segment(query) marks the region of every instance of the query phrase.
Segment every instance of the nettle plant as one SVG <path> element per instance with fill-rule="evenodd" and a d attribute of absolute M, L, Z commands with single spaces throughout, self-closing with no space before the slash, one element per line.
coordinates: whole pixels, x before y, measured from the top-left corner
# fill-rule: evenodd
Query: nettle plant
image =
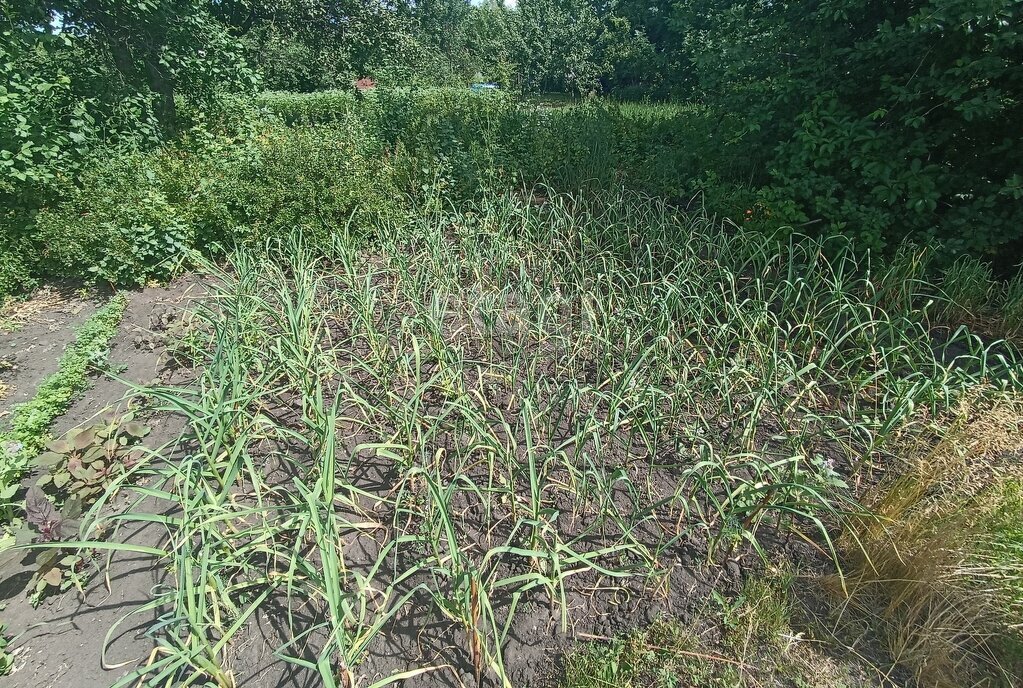
<path fill-rule="evenodd" d="M 36 458 L 34 463 L 45 471 L 36 484 L 41 489 L 49 489 L 65 500 L 77 498 L 85 502 L 97 498 L 111 481 L 135 465 L 139 457 L 135 445 L 150 432 L 150 428 L 134 420 L 134 415 L 129 413 L 119 416 L 109 412 L 96 424 L 70 431 L 64 437 L 49 444 L 48 450 Z"/>

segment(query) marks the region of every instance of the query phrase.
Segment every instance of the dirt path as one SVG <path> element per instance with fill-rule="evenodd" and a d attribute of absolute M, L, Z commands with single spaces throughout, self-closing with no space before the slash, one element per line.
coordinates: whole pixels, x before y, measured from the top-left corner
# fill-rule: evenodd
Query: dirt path
<path fill-rule="evenodd" d="M 121 553 L 97 558 L 101 573 L 93 578 L 83 598 L 74 591 L 48 599 L 35 610 L 31 605 L 24 589 L 32 574 L 33 553 L 6 558 L 0 569 L 0 595 L 5 605 L 0 617 L 16 640 L 9 649 L 16 657 L 11 675 L 0 679 L 0 686 L 22 687 L 79 686 L 86 688 L 109 686 L 152 652 L 152 643 L 143 633 L 154 620 L 153 613 L 126 616 L 149 599 L 160 572 L 149 556 Z M 109 369 L 127 382 L 147 384 L 157 377 L 174 374 L 167 369 L 166 332 L 185 303 L 202 290 L 194 280 L 180 279 L 168 286 L 129 293 L 128 307 L 110 348 Z M 14 351 L 16 364 L 8 378 L 19 389 L 5 404 L 30 399 L 38 382 L 54 370 L 62 349 L 73 340 L 75 327 L 95 311 L 98 301 L 86 301 L 77 306 L 48 311 L 11 334 L 0 336 L 0 351 Z M 55 436 L 86 423 L 110 407 L 125 407 L 126 384 L 108 375 L 92 379 L 90 387 L 53 426 Z M 184 425 L 181 419 L 167 414 L 157 414 L 145 419 L 152 430 L 145 443 L 153 449 L 177 439 Z M 123 530 L 115 538 L 137 544 L 158 544 L 162 534 L 156 526 Z"/>
<path fill-rule="evenodd" d="M 25 302 L 6 308 L 0 318 L 0 430 L 8 426 L 11 407 L 33 398 L 40 383 L 57 370 L 59 358 L 67 345 L 74 341 L 76 329 L 92 315 L 104 301 L 104 297 L 98 294 L 81 297 L 68 287 L 44 289 Z"/>

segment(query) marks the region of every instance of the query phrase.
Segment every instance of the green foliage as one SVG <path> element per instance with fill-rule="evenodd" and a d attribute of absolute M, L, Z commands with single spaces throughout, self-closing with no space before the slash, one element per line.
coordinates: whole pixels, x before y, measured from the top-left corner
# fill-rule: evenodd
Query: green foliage
<path fill-rule="evenodd" d="M 37 284 L 33 274 L 35 266 L 30 263 L 33 252 L 30 248 L 28 242 L 17 240 L 13 233 L 10 236 L 11 242 L 0 249 L 0 306 L 5 301 L 7 297 L 16 293 L 29 290 Z M 0 226 L 0 231 L 4 231 L 4 227 Z"/>
<path fill-rule="evenodd" d="M 1023 144 L 1017 124 L 1022 112 L 1023 5 L 1012 0 L 971 3 L 958 0 L 917 0 L 882 4 L 848 0 L 826 0 L 809 9 L 797 4 L 749 2 L 723 4 L 700 0 L 675 1 L 672 22 L 683 29 L 703 100 L 746 116 L 754 150 L 768 158 L 766 177 L 776 195 L 796 202 L 782 221 L 813 224 L 817 230 L 855 235 L 861 247 L 891 248 L 904 238 L 943 245 L 946 253 L 994 254 L 1004 247 L 1017 247 L 1022 216 L 1019 156 L 1009 153 Z"/>
<path fill-rule="evenodd" d="M 61 35 L 73 35 L 86 42 L 92 60 L 106 60 L 129 91 L 148 99 L 148 106 L 165 134 L 174 134 L 177 128 L 176 95 L 183 95 L 196 102 L 207 102 L 220 90 L 246 89 L 255 84 L 255 77 L 247 68 L 242 57 L 240 44 L 231 37 L 225 26 L 212 17 L 209 3 L 199 0 L 116 0 L 99 4 L 85 0 L 54 0 L 43 5 L 48 12 L 60 14 Z"/>
<path fill-rule="evenodd" d="M 709 192 L 705 201 L 731 213 L 744 201 L 723 194 L 724 185 L 709 182 L 742 169 L 747 162 L 725 132 L 738 124 L 705 108 L 688 106 L 609 104 L 546 109 L 520 104 L 504 92 L 475 94 L 466 89 L 378 89 L 358 96 L 348 90 L 310 94 L 266 93 L 252 100 L 231 97 L 209 117 L 226 135 L 217 137 L 198 128 L 175 145 L 148 152 L 125 152 L 94 163 L 80 174 L 79 183 L 65 189 L 63 202 L 41 210 L 19 236 L 19 244 L 0 261 L 10 291 L 41 273 L 90 277 L 118 285 L 133 285 L 170 276 L 197 251 L 209 255 L 235 243 L 245 243 L 302 230 L 311 242 L 323 245 L 346 225 L 358 232 L 401 214 L 408 199 L 419 203 L 438 192 L 455 201 L 542 181 L 558 188 L 599 190 L 625 186 L 687 202 L 702 189 Z"/>
<path fill-rule="evenodd" d="M 11 653 L 6 651 L 10 642 L 9 636 L 7 630 L 6 624 L 0 623 L 0 676 L 4 676 L 9 675 L 13 667 L 14 657 Z"/>
<path fill-rule="evenodd" d="M 226 207 L 237 229 L 232 239 L 241 242 L 261 242 L 270 236 L 287 236 L 301 229 L 312 244 L 327 245 L 332 235 L 346 227 L 365 232 L 374 224 L 401 211 L 402 202 L 390 163 L 384 157 L 377 140 L 354 118 L 340 118 L 336 123 L 296 129 L 271 128 L 244 145 L 230 152 L 227 160 L 214 160 L 213 164 L 223 165 L 225 173 L 208 192 L 212 201 L 218 201 Z"/>
<path fill-rule="evenodd" d="M 312 91 L 350 87 L 355 79 L 368 75 L 377 76 L 374 70 L 385 65 L 397 64 L 412 65 L 417 57 L 416 51 L 424 42 L 410 6 L 402 2 L 386 6 L 371 0 L 346 0 L 339 2 L 322 3 L 287 0 L 244 2 L 230 0 L 211 5 L 211 12 L 238 37 L 248 60 L 262 72 L 264 86 L 272 90 Z"/>
<path fill-rule="evenodd" d="M 635 69 L 648 65 L 653 57 L 654 50 L 643 32 L 634 30 L 630 20 L 618 12 L 618 3 L 597 3 L 590 0 L 520 0 L 515 16 L 517 26 L 516 49 L 523 90 L 531 91 L 564 91 L 582 94 L 595 94 L 621 84 L 630 84 L 636 81 Z"/>
<path fill-rule="evenodd" d="M 301 124 L 324 123 L 345 119 L 355 109 L 357 101 L 354 89 L 345 90 L 325 90 L 299 96 L 293 93 L 268 91 L 260 93 L 251 99 L 251 104 L 260 111 L 280 117 L 288 125 Z M 245 105 L 245 99 L 238 102 Z"/>
<path fill-rule="evenodd" d="M 109 159 L 83 173 L 81 186 L 72 188 L 62 204 L 39 213 L 36 220 L 34 241 L 45 248 L 45 260 L 57 274 L 78 275 L 94 274 L 96 278 L 117 285 L 138 284 L 170 273 L 175 263 L 181 260 L 195 241 L 195 234 L 179 206 L 168 197 L 165 181 L 169 172 L 167 155 L 138 153 Z"/>
<path fill-rule="evenodd" d="M 12 410 L 9 430 L 0 432 L 0 494 L 9 522 L 12 512 L 13 500 L 20 486 L 20 480 L 32 458 L 41 451 L 49 440 L 49 429 L 54 420 L 67 409 L 77 393 L 86 387 L 88 370 L 105 362 L 110 343 L 127 305 L 127 298 L 119 293 L 86 321 L 77 332 L 75 342 L 70 345 L 59 360 L 57 371 L 43 381 L 32 400 L 15 406 Z"/>
<path fill-rule="evenodd" d="M 99 423 L 69 431 L 65 436 L 48 444 L 45 452 L 36 457 L 32 463 L 45 470 L 35 485 L 40 488 L 52 490 L 62 502 L 77 498 L 85 505 L 95 500 L 112 480 L 118 478 L 137 463 L 137 455 L 132 452 L 132 445 L 149 434 L 150 428 L 134 420 L 132 413 L 119 416 L 109 414 Z"/>
<path fill-rule="evenodd" d="M 752 164 L 738 145 L 739 120 L 699 106 L 640 105 L 607 103 L 558 108 L 542 108 L 518 102 L 503 92 L 475 94 L 466 89 L 395 89 L 379 88 L 359 102 L 346 93 L 296 94 L 270 93 L 256 99 L 260 111 L 275 114 L 290 122 L 328 122 L 345 117 L 353 109 L 366 123 L 366 131 L 396 155 L 395 164 L 404 170 L 402 184 L 413 195 L 440 179 L 449 194 L 461 198 L 475 196 L 487 189 L 502 190 L 512 185 L 542 181 L 564 189 L 608 189 L 620 185 L 685 201 L 701 190 L 712 190 L 715 195 L 708 200 L 731 212 L 742 203 L 726 194 L 729 184 L 708 184 L 708 179 L 742 178 Z"/>
<path fill-rule="evenodd" d="M 999 311 L 1004 319 L 1005 323 L 1006 334 L 1013 337 L 1017 337 L 1023 333 L 1023 270 L 1021 270 L 1006 284 L 1004 293 L 999 307 Z"/>
<path fill-rule="evenodd" d="M 400 211 L 404 202 L 394 166 L 383 154 L 382 147 L 359 120 L 331 111 L 323 117 L 331 123 L 303 128 L 291 128 L 267 121 L 242 141 L 207 136 L 152 152 L 117 155 L 84 171 L 81 185 L 68 190 L 64 202 L 37 214 L 30 240 L 48 273 L 74 276 L 88 276 L 117 285 L 135 285 L 170 276 L 197 252 L 212 255 L 231 245 L 304 230 L 311 243 L 323 244 L 347 225 L 356 232 Z M 280 97 L 269 102 L 291 102 Z"/>
<path fill-rule="evenodd" d="M 54 34 L 23 29 L 0 33 L 0 93 L 0 198 L 5 204 L 3 223 L 15 224 L 25 220 L 17 215 L 29 214 L 59 193 L 74 175 L 95 156 L 97 147 L 116 144 L 129 145 L 142 140 L 156 140 L 154 122 L 144 112 L 145 100 L 141 95 L 120 89 L 107 66 L 96 62 L 85 40 L 66 34 Z"/>
<path fill-rule="evenodd" d="M 943 271 L 942 287 L 946 301 L 942 310 L 943 316 L 955 322 L 965 322 L 983 312 L 989 307 L 994 285 L 990 265 L 970 256 L 962 256 Z"/>
<path fill-rule="evenodd" d="M 702 661 L 693 654 L 705 654 L 697 636 L 678 622 L 660 621 L 646 629 L 606 643 L 591 643 L 567 655 L 561 688 L 678 688 L 689 685 L 713 686 L 723 688 L 739 685 L 740 677 L 736 667 L 726 662 Z"/>

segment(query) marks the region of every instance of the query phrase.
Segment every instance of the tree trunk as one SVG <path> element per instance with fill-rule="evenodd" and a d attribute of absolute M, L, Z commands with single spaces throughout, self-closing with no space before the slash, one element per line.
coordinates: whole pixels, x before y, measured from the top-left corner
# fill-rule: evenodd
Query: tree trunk
<path fill-rule="evenodd" d="M 177 129 L 176 111 L 174 100 L 174 85 L 172 79 L 165 75 L 159 64 L 158 57 L 154 55 L 147 60 L 147 69 L 149 85 L 157 97 L 155 112 L 160 127 L 164 135 L 168 137 L 175 136 Z"/>

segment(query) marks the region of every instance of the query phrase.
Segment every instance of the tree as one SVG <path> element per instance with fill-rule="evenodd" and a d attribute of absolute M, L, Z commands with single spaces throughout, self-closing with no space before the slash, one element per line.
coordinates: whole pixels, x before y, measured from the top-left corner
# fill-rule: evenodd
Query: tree
<path fill-rule="evenodd" d="M 792 204 L 787 214 L 792 222 L 855 235 L 863 246 L 881 248 L 904 237 L 943 244 L 951 254 L 962 250 L 995 252 L 1006 245 L 1023 243 L 1023 173 L 1019 153 L 1023 148 L 1023 4 L 1015 0 L 899 0 L 893 3 L 864 0 L 822 0 L 812 5 L 763 0 L 723 3 L 706 0 L 676 0 L 670 17 L 676 31 L 685 31 L 685 45 L 698 77 L 698 98 L 747 117 L 750 148 L 764 158 L 776 202 Z"/>
<path fill-rule="evenodd" d="M 243 61 L 240 46 L 211 14 L 209 3 L 203 0 L 53 0 L 45 5 L 49 14 L 59 26 L 59 31 L 95 48 L 104 57 L 109 57 L 125 87 L 153 95 L 155 116 L 166 134 L 173 134 L 176 128 L 175 94 L 181 93 L 195 100 L 206 100 L 218 89 L 230 88 L 252 79 Z"/>
<path fill-rule="evenodd" d="M 600 92 L 614 82 L 617 67 L 651 50 L 643 32 L 634 30 L 628 19 L 618 14 L 616 3 L 598 3 L 591 0 L 520 0 L 516 14 L 518 26 L 521 71 L 525 89 L 536 91 L 571 91 L 579 93 Z"/>
<path fill-rule="evenodd" d="M 472 8 L 465 20 L 465 41 L 470 55 L 466 71 L 471 78 L 498 83 L 507 88 L 521 89 L 518 59 L 524 52 L 515 13 L 496 0 L 491 0 Z"/>

